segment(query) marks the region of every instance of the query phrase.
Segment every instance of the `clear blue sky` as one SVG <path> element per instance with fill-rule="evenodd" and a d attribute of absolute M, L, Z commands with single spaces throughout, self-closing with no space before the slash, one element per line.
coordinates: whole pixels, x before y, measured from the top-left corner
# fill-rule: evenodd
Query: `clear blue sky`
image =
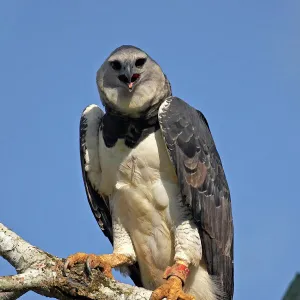
<path fill-rule="evenodd" d="M 78 128 L 81 111 L 90 103 L 100 103 L 95 82 L 96 71 L 110 52 L 121 44 L 132 44 L 142 48 L 161 64 L 172 84 L 174 94 L 184 99 L 206 115 L 222 158 L 232 195 L 235 230 L 235 300 L 267 300 L 280 299 L 296 271 L 300 271 L 300 200 L 299 196 L 300 144 L 300 4 L 299 0 L 205 1 L 70 1 L 9 1 L 0 2 L 0 97 L 1 109 L 0 186 L 0 221 L 37 246 L 60 257 L 79 251 L 91 253 L 111 253 L 111 247 L 97 226 L 87 202 L 81 176 L 78 146 Z M 0 275 L 11 274 L 13 269 L 1 258 Z M 22 299 L 41 299 L 41 297 L 28 292 Z"/>

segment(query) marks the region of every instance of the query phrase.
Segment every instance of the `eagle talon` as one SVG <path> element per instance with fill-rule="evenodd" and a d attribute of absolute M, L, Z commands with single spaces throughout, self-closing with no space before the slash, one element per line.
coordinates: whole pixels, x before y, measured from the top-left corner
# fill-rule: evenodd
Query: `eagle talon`
<path fill-rule="evenodd" d="M 196 299 L 192 296 L 184 293 L 182 289 L 182 280 L 179 278 L 175 276 L 171 276 L 167 281 L 166 283 L 165 283 L 155 290 L 153 292 L 150 298 L 150 300 L 161 300 L 165 298 L 169 300 L 178 300 L 176 299 L 185 300 L 194 300 Z"/>
<path fill-rule="evenodd" d="M 65 262 L 63 271 L 66 277 L 68 269 L 72 267 L 77 263 L 85 263 L 88 275 L 91 275 L 93 269 L 99 267 L 101 268 L 103 275 L 111 279 L 114 279 L 112 272 L 112 268 L 116 267 L 123 264 L 130 264 L 132 263 L 130 259 L 124 255 L 120 254 L 110 254 L 100 255 L 81 253 L 77 253 L 73 255 L 70 255 Z"/>
<path fill-rule="evenodd" d="M 88 257 L 86 261 L 86 269 L 89 276 L 92 274 L 92 269 L 90 263 L 90 257 Z"/>
<path fill-rule="evenodd" d="M 89 255 L 86 261 L 86 267 L 89 275 L 91 275 L 93 269 L 100 267 L 102 272 L 105 276 L 109 278 L 114 279 L 113 275 L 112 274 L 112 266 L 114 266 L 114 264 L 112 258 L 113 257 L 107 257 L 107 255 L 103 256 L 105 255 L 97 256 L 92 254 L 90 255 Z"/>
<path fill-rule="evenodd" d="M 84 263 L 88 257 L 89 255 L 85 253 L 78 252 L 78 253 L 68 256 L 68 258 L 66 260 L 63 268 L 63 272 L 65 276 L 67 276 L 67 272 L 69 268 L 71 268 L 77 263 Z"/>

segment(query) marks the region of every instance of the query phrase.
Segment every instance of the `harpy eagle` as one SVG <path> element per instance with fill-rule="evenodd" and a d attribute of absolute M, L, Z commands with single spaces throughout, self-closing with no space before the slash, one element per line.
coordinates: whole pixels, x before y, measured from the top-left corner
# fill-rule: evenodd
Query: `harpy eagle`
<path fill-rule="evenodd" d="M 65 265 L 65 269 L 79 262 L 86 262 L 89 268 L 102 267 L 105 276 L 112 277 L 111 269 L 117 267 L 126 267 L 135 284 L 153 290 L 151 300 L 166 299 L 228 300 L 233 298 L 233 224 L 230 193 L 220 158 L 215 145 L 208 123 L 203 114 L 172 94 L 170 83 L 158 64 L 145 52 L 133 46 L 121 46 L 112 52 L 97 72 L 97 84 L 101 100 L 105 108 L 105 113 L 96 105 L 90 105 L 82 113 L 80 124 L 80 150 L 83 178 L 88 200 L 93 213 L 100 227 L 113 245 L 113 253 L 102 255 L 79 253 L 69 256 Z"/>

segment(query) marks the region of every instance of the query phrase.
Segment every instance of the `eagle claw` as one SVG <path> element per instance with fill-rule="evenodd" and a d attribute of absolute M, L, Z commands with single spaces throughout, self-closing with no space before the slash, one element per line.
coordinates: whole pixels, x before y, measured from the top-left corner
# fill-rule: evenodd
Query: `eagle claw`
<path fill-rule="evenodd" d="M 68 256 L 68 257 L 65 262 L 63 269 L 63 272 L 66 277 L 68 269 L 72 268 L 76 263 L 84 263 L 88 257 L 88 254 L 84 253 L 82 253 L 78 252 L 78 253 Z"/>
<path fill-rule="evenodd" d="M 123 264 L 132 262 L 127 256 L 120 254 L 108 254 L 100 255 L 81 253 L 79 252 L 68 257 L 64 265 L 64 269 L 63 270 L 65 275 L 67 274 L 67 270 L 72 267 L 77 263 L 85 263 L 86 265 L 87 271 L 90 276 L 91 270 L 98 267 L 102 268 L 102 272 L 107 278 L 114 279 L 112 272 L 112 268 L 116 267 Z"/>
<path fill-rule="evenodd" d="M 165 283 L 155 290 L 153 292 L 150 298 L 150 300 L 161 300 L 165 298 L 169 300 L 178 300 L 176 299 L 185 300 L 194 300 L 196 299 L 192 296 L 184 293 L 182 289 L 182 283 L 181 279 L 175 276 L 171 276 L 167 281 L 166 283 Z"/>

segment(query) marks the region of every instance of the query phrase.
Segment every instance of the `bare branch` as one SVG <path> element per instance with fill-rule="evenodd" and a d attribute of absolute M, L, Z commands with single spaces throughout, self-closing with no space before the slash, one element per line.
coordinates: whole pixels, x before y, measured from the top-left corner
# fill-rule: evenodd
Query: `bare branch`
<path fill-rule="evenodd" d="M 45 260 L 46 253 L 31 245 L 1 223 L 0 224 L 0 255 L 10 263 L 19 272 L 23 272 L 28 269 L 31 264 L 35 264 L 39 262 Z"/>
<path fill-rule="evenodd" d="M 22 296 L 22 295 L 26 293 L 26 291 L 16 291 L 14 292 L 0 292 L 0 300 L 13 300 L 17 299 Z"/>
<path fill-rule="evenodd" d="M 133 300 L 135 299 L 146 300 L 150 299 L 151 291 L 118 282 L 104 277 L 102 273 L 98 270 L 92 270 L 92 275 L 88 276 L 85 271 L 84 265 L 77 265 L 70 270 L 68 276 L 64 275 L 63 270 L 64 260 L 43 251 L 31 245 L 16 234 L 0 223 L 0 255 L 2 256 L 15 267 L 19 274 L 17 275 L 0 277 L 0 300 L 11 300 L 16 299 L 22 294 L 30 290 L 32 290 L 42 295 L 64 300 L 80 299 L 89 300 L 99 300 L 103 299 L 108 300 Z"/>
<path fill-rule="evenodd" d="M 42 272 L 37 270 L 33 270 L 26 273 L 25 273 L 12 276 L 6 276 L 0 277 L 0 290 L 4 292 L 18 291 L 21 290 L 28 289 L 33 289 L 39 287 L 45 279 Z"/>

